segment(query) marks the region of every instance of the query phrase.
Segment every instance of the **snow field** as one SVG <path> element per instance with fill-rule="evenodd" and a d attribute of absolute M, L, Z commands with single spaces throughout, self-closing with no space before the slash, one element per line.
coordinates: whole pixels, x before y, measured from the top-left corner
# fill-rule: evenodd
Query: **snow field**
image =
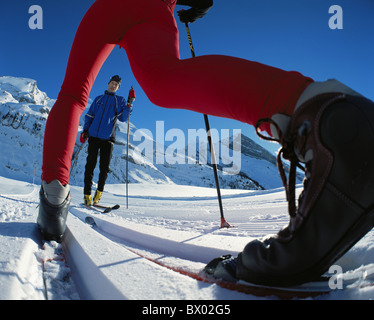
<path fill-rule="evenodd" d="M 250 240 L 272 234 L 288 223 L 287 208 L 282 190 L 258 191 L 234 190 L 222 190 L 226 220 L 235 228 L 219 229 L 219 211 L 214 189 L 173 185 L 130 184 L 129 210 L 125 208 L 124 185 L 107 185 L 101 203 L 111 205 L 119 203 L 121 208 L 105 215 L 82 207 L 83 192 L 81 187 L 72 186 L 72 203 L 68 220 L 68 230 L 63 245 L 52 245 L 43 249 L 35 225 L 37 210 L 39 186 L 0 177 L 0 299 L 82 299 L 181 300 L 188 299 L 197 300 L 264 299 L 224 289 L 214 284 L 203 283 L 156 264 L 141 257 L 136 253 L 191 272 L 201 270 L 209 260 L 223 254 L 240 252 Z M 346 271 L 357 269 L 364 271 L 374 265 L 374 233 L 372 231 L 336 263 Z M 374 288 L 371 282 L 362 281 L 348 290 L 337 290 L 328 295 L 320 296 L 315 299 L 373 299 Z M 94 216 L 100 228 L 96 229 L 81 221 L 88 214 Z M 58 258 L 63 247 L 67 263 Z"/>

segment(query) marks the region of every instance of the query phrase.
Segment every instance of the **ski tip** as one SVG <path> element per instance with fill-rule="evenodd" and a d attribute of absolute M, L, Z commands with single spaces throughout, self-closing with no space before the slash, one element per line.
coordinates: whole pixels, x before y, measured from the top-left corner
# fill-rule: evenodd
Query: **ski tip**
<path fill-rule="evenodd" d="M 96 224 L 96 223 L 93 217 L 89 216 L 88 215 L 85 219 L 85 223 L 90 224 L 88 225 L 95 226 Z"/>
<path fill-rule="evenodd" d="M 102 212 L 104 213 L 108 213 L 112 211 L 113 210 L 119 209 L 121 207 L 119 206 L 121 205 L 118 204 L 114 205 L 115 206 L 104 208 L 106 209 Z"/>

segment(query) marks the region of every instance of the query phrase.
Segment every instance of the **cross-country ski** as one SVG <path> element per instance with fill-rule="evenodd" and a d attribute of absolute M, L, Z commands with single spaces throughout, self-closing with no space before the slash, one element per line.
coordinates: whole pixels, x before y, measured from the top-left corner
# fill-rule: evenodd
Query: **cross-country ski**
<path fill-rule="evenodd" d="M 106 206 L 97 204 L 93 204 L 90 206 L 88 206 L 84 204 L 81 205 L 85 207 L 87 207 L 85 208 L 96 210 L 103 213 L 108 213 L 112 211 L 112 210 L 116 210 L 120 208 L 120 205 L 118 204 L 111 206 Z"/>

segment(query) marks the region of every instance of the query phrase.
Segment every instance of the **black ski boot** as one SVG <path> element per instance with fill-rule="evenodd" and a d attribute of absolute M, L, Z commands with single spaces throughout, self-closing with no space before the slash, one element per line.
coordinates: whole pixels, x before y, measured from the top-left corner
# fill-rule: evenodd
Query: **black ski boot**
<path fill-rule="evenodd" d="M 290 286 L 315 280 L 329 269 L 331 265 L 345 253 L 368 232 L 373 228 L 374 219 L 374 102 L 361 97 L 338 93 L 320 94 L 305 102 L 295 111 L 285 132 L 271 119 L 265 120 L 278 128 L 279 143 L 283 146 L 279 154 L 290 161 L 290 170 L 287 181 L 280 156 L 278 156 L 278 164 L 289 204 L 290 224 L 275 236 L 262 240 L 249 242 L 236 259 L 236 280 L 240 279 L 256 284 L 276 286 Z M 304 164 L 305 176 L 304 189 L 299 198 L 297 207 L 295 201 L 295 187 L 296 167 Z M 210 270 L 210 274 L 219 277 L 222 272 L 222 268 L 229 267 L 228 274 L 232 275 L 231 268 L 232 262 L 229 264 L 224 261 L 218 262 L 216 270 Z M 264 119 L 258 123 L 257 127 L 264 123 Z"/>
<path fill-rule="evenodd" d="M 37 220 L 37 224 L 40 231 L 44 240 L 49 241 L 55 241 L 59 243 L 62 242 L 66 227 L 66 221 L 68 213 L 70 202 L 71 201 L 70 192 L 69 192 L 64 200 L 59 204 L 54 204 L 47 200 L 48 195 L 45 191 L 42 184 L 40 191 L 40 197 L 39 212 Z"/>

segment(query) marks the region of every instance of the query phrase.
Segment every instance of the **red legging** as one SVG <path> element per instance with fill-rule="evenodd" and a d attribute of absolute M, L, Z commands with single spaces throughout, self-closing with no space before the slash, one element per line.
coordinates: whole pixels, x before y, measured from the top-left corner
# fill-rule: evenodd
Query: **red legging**
<path fill-rule="evenodd" d="M 148 97 L 155 104 L 163 107 L 186 109 L 216 116 L 231 118 L 253 125 L 259 118 L 268 117 L 276 113 L 292 114 L 296 102 L 302 92 L 313 80 L 304 76 L 297 72 L 288 72 L 258 63 L 228 56 L 212 55 L 180 60 L 178 41 L 178 32 L 173 13 L 174 5 L 170 7 L 160 0 L 96 0 L 84 17 L 77 31 L 70 53 L 65 78 L 56 102 L 49 115 L 45 131 L 43 154 L 43 172 L 42 179 L 47 182 L 57 179 L 63 184 L 68 184 L 72 156 L 80 117 L 86 106 L 90 92 L 98 72 L 116 44 L 125 48 L 135 77 Z"/>

